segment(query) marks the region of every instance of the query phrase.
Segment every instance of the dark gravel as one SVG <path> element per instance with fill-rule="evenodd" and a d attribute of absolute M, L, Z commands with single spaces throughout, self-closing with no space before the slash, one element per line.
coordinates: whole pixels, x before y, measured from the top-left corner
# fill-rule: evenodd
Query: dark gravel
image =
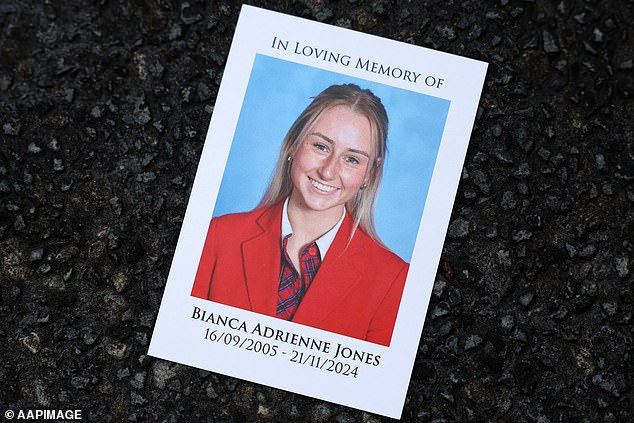
<path fill-rule="evenodd" d="M 0 409 L 70 408 L 83 409 L 85 422 L 221 422 L 236 421 L 380 422 L 390 419 L 145 356 L 240 6 L 230 2 L 113 0 L 58 2 L 4 0 L 0 2 L 0 385 Z M 632 291 L 634 278 L 634 73 L 634 1 L 473 0 L 440 2 L 346 1 L 266 1 L 268 8 L 487 61 L 490 65 L 403 414 L 403 421 L 440 422 L 626 422 L 634 420 Z"/>

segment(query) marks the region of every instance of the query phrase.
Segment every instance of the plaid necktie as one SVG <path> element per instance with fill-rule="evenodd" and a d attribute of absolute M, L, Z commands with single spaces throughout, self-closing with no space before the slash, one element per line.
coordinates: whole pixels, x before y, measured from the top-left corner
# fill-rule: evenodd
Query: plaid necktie
<path fill-rule="evenodd" d="M 287 236 L 282 240 L 281 253 L 281 267 L 278 292 L 278 302 L 276 314 L 278 318 L 280 318 L 291 321 L 300 303 L 316 274 L 321 263 L 321 256 L 317 244 L 314 242 L 302 250 L 300 257 L 301 277 L 295 268 L 286 250 L 288 239 L 292 234 Z"/>

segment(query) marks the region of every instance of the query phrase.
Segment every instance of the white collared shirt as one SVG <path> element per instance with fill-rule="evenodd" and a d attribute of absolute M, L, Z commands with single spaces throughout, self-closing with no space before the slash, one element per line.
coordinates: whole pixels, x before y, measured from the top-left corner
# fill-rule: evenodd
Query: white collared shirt
<path fill-rule="evenodd" d="M 337 233 L 345 217 L 345 207 L 341 217 L 335 226 L 315 241 L 319 250 L 322 260 L 323 260 Z M 292 227 L 289 219 L 287 210 L 288 206 L 289 198 L 287 198 L 284 204 L 282 214 L 282 227 L 281 229 L 282 239 L 288 235 L 293 233 Z"/>

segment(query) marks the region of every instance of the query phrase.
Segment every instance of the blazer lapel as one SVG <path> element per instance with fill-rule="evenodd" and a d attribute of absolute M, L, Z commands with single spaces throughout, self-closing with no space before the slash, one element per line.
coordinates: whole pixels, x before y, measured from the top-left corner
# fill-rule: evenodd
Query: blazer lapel
<path fill-rule="evenodd" d="M 283 202 L 270 208 L 265 209 L 256 220 L 259 232 L 255 237 L 242 243 L 242 256 L 251 310 L 255 312 L 271 316 L 275 316 L 277 304 L 277 295 L 279 280 L 280 262 L 281 214 Z"/>
<path fill-rule="evenodd" d="M 293 319 L 294 322 L 309 325 L 316 325 L 330 315 L 332 311 L 345 306 L 346 298 L 352 293 L 358 294 L 359 290 L 358 285 L 363 282 L 361 276 L 364 263 L 363 252 L 358 243 L 353 240 L 349 242 L 350 235 L 354 222 L 347 212 L 344 221 L 328 251 L 311 285 L 299 306 Z"/>

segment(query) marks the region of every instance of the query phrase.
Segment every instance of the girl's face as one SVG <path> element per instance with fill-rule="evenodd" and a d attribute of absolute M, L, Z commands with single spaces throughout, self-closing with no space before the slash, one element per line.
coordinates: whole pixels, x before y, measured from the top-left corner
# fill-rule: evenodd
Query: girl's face
<path fill-rule="evenodd" d="M 315 211 L 330 211 L 341 214 L 346 203 L 354 197 L 362 186 L 369 179 L 371 165 L 375 160 L 371 134 L 371 127 L 368 118 L 353 111 L 347 106 L 339 105 L 324 112 L 304 139 L 300 141 L 300 145 L 293 157 L 291 168 L 291 179 L 293 184 L 292 201 L 304 209 Z"/>

